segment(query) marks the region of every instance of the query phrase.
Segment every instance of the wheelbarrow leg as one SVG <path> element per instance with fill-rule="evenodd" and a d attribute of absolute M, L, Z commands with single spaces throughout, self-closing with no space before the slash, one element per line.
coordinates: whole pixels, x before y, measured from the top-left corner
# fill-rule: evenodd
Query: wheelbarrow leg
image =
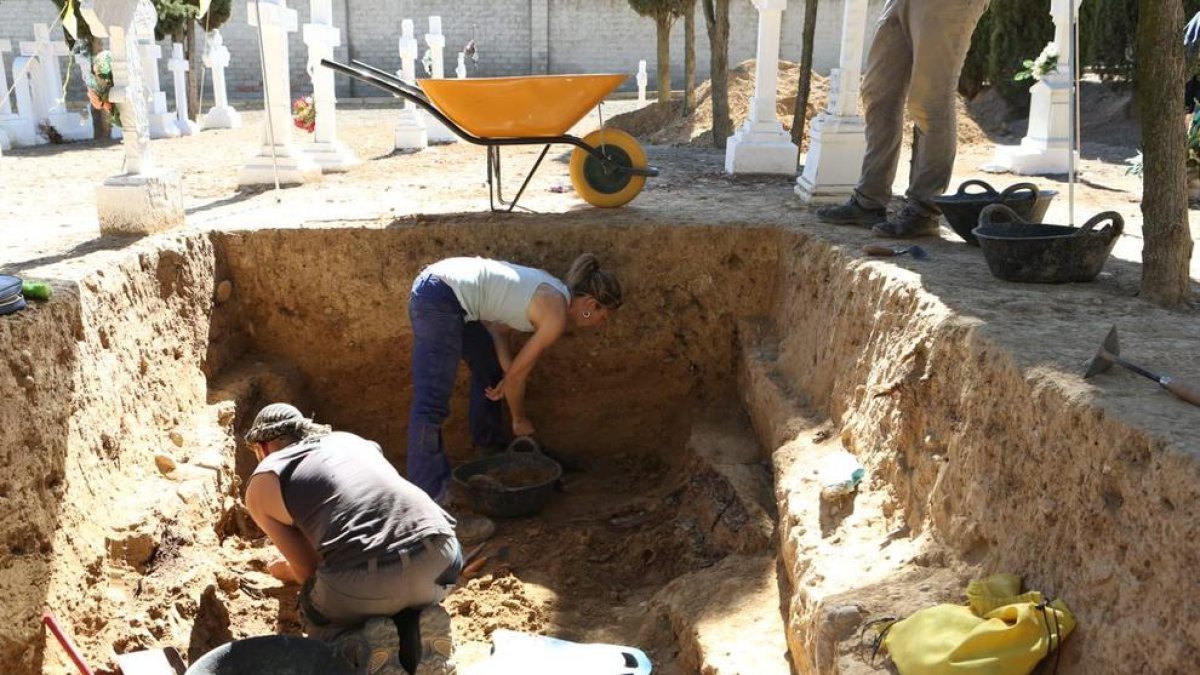
<path fill-rule="evenodd" d="M 535 163 L 527 175 L 513 201 L 509 202 L 503 198 L 502 191 L 500 147 L 488 145 L 488 169 L 489 203 L 490 207 L 493 212 L 499 211 L 512 212 L 520 198 L 548 152 L 551 144 L 546 144 Z M 503 206 L 507 206 L 507 209 L 497 209 L 495 205 L 497 201 Z M 493 175 L 494 177 L 494 190 L 493 187 Z"/>

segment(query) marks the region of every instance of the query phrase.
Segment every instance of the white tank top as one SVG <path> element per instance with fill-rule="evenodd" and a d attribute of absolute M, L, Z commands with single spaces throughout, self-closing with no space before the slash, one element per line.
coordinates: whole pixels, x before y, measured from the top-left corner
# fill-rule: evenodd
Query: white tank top
<path fill-rule="evenodd" d="M 531 332 L 535 329 L 528 319 L 528 307 L 539 286 L 545 284 L 561 293 L 569 303 L 570 291 L 564 283 L 543 270 L 501 261 L 476 257 L 447 258 L 429 266 L 424 272 L 437 277 L 450 286 L 466 313 L 466 321 L 485 321 L 501 323 L 521 332 Z"/>

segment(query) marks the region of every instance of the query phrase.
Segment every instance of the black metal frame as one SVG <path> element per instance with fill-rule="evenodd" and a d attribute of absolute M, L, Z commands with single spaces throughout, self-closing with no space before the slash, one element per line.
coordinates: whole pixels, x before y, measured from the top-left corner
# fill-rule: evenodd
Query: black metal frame
<path fill-rule="evenodd" d="M 630 167 L 614 162 L 599 149 L 572 135 L 540 137 L 523 137 L 501 138 L 479 137 L 468 132 L 446 116 L 425 96 L 424 92 L 389 73 L 357 60 L 352 60 L 349 65 L 322 58 L 321 65 L 410 101 L 429 113 L 464 141 L 487 148 L 487 179 L 489 190 L 489 204 L 492 211 L 512 211 L 552 144 L 569 144 L 585 151 L 602 163 L 606 171 L 617 171 L 639 176 L 652 177 L 659 175 L 657 167 Z M 527 175 L 512 202 L 505 201 L 502 194 L 500 147 L 516 145 L 544 145 L 543 150 Z M 508 208 L 497 210 L 496 201 Z"/>

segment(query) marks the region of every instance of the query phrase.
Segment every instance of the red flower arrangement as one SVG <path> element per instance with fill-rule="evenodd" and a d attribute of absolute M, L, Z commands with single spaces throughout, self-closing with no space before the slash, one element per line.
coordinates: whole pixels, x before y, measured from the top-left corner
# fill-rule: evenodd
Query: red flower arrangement
<path fill-rule="evenodd" d="M 296 127 L 310 133 L 314 132 L 316 112 L 311 96 L 302 96 L 294 101 L 293 106 L 293 120 Z"/>

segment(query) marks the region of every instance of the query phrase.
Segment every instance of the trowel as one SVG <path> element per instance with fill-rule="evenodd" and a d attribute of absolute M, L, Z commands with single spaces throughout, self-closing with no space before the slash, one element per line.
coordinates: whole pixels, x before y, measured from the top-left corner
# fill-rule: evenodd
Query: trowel
<path fill-rule="evenodd" d="M 1087 379 L 1093 376 L 1108 371 L 1115 363 L 1133 372 L 1153 380 L 1165 389 L 1179 398 L 1196 406 L 1200 406 L 1200 389 L 1168 376 L 1157 374 L 1125 360 L 1119 357 L 1120 350 L 1117 329 L 1114 325 L 1088 366 L 1084 378 Z"/>

